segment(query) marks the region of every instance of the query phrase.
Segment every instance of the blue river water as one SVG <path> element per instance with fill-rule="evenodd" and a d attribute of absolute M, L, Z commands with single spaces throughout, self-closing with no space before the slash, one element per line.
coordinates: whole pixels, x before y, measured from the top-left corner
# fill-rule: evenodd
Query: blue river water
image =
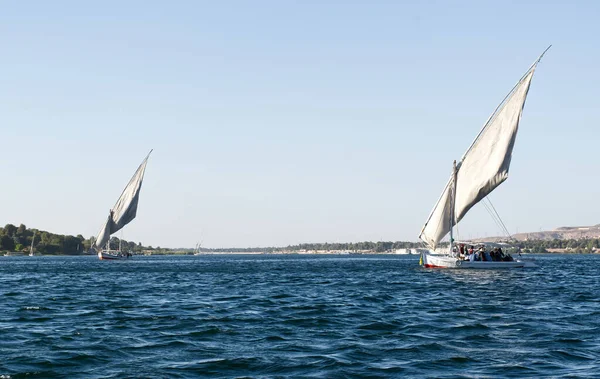
<path fill-rule="evenodd" d="M 0 378 L 113 378 L 282 377 L 339 378 L 432 377 L 440 378 L 473 377 L 600 377 L 600 255 L 537 255 L 538 269 L 483 271 L 424 269 L 418 266 L 418 256 L 390 256 L 217 255 L 172 257 L 135 257 L 128 261 L 100 261 L 94 257 L 0 257 Z"/>

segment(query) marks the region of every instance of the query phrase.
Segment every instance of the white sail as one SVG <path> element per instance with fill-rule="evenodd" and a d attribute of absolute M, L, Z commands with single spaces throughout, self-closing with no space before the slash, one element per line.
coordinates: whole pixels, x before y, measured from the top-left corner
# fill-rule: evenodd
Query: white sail
<path fill-rule="evenodd" d="M 440 240 L 449 232 L 452 226 L 450 222 L 452 209 L 451 204 L 451 191 L 453 179 L 452 177 L 447 184 L 440 198 L 434 207 L 429 217 L 427 222 L 424 226 L 419 237 L 422 240 L 428 245 L 435 249 Z"/>
<path fill-rule="evenodd" d="M 29 255 L 32 256 L 34 256 L 34 252 L 33 252 L 35 236 L 36 232 L 34 231 L 32 239 L 32 242 L 30 247 L 30 251 Z"/>
<path fill-rule="evenodd" d="M 110 240 L 110 235 L 121 229 L 136 217 L 138 201 L 148 158 L 152 150 L 140 165 L 119 198 L 114 207 L 110 210 L 108 218 L 93 244 L 98 248 L 102 247 Z"/>
<path fill-rule="evenodd" d="M 480 133 L 457 165 L 456 184 L 450 179 L 429 218 L 422 230 L 419 238 L 435 249 L 444 236 L 451 230 L 452 226 L 459 222 L 471 208 L 491 192 L 507 178 L 513 149 L 523 108 L 538 59 L 509 94 L 488 120 Z M 454 199 L 452 197 L 453 188 L 455 192 Z"/>
<path fill-rule="evenodd" d="M 498 186 L 508 178 L 508 173 L 519 124 L 527 95 L 534 72 L 535 65 L 516 87 L 512 94 L 488 123 L 486 127 L 467 152 L 458 167 L 455 205 L 455 223 L 459 222 L 469 210 L 473 206 L 494 190 Z"/>

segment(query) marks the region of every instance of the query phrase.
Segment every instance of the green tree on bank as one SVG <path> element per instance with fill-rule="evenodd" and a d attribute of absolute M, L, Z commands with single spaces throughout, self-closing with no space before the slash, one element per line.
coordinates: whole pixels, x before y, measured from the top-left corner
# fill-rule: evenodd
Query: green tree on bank
<path fill-rule="evenodd" d="M 35 253 L 47 255 L 75 255 L 86 254 L 91 248 L 93 237 L 86 239 L 80 234 L 76 236 L 70 235 L 61 235 L 35 229 L 28 229 L 23 223 L 17 227 L 11 224 L 0 227 L 0 251 L 11 252 L 17 251 L 25 253 L 29 252 L 33 240 L 33 248 Z M 123 252 L 139 253 L 146 249 L 142 244 L 123 240 L 121 244 Z M 119 239 L 113 236 L 110 241 L 110 245 L 113 249 L 119 247 Z"/>

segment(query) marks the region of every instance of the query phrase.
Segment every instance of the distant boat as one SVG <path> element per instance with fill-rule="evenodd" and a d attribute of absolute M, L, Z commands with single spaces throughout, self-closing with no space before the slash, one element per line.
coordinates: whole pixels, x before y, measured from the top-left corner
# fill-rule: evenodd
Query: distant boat
<path fill-rule="evenodd" d="M 194 251 L 194 255 L 201 255 L 202 253 L 200 251 L 201 243 L 203 242 L 200 242 L 196 244 Z"/>
<path fill-rule="evenodd" d="M 492 114 L 472 144 L 459 162 L 454 162 L 451 177 L 418 237 L 431 248 L 421 253 L 421 264 L 429 268 L 473 268 L 480 269 L 503 268 L 518 268 L 527 266 L 529 262 L 509 258 L 513 261 L 501 261 L 497 258 L 490 260 L 473 260 L 478 254 L 470 254 L 467 261 L 463 256 L 464 246 L 456 243 L 453 238 L 453 228 L 467 213 L 473 206 L 482 200 L 498 186 L 507 179 L 513 149 L 524 105 L 535 69 L 545 53 L 551 47 L 548 47 L 523 76 Z M 450 242 L 448 251 L 438 252 L 439 243 L 450 232 Z M 489 259 L 489 254 L 484 256 Z"/>
<path fill-rule="evenodd" d="M 34 245 L 35 235 L 36 234 L 34 230 L 34 233 L 32 239 L 32 243 L 31 243 L 29 256 L 34 256 L 36 255 L 33 250 Z"/>
<path fill-rule="evenodd" d="M 104 260 L 126 259 L 130 257 L 131 253 L 123 253 L 120 248 L 117 250 L 110 250 L 110 236 L 121 229 L 136 217 L 139 196 L 148 159 L 152 149 L 140 165 L 127 185 L 113 208 L 110 210 L 108 218 L 94 242 L 93 247 L 97 250 L 99 259 Z"/>

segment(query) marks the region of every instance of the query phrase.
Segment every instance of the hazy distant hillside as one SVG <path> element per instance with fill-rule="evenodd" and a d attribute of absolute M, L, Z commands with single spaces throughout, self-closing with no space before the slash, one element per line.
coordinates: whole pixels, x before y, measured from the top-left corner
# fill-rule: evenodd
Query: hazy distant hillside
<path fill-rule="evenodd" d="M 561 227 L 551 231 L 545 231 L 529 233 L 521 233 L 513 235 L 514 238 L 518 240 L 529 240 L 533 239 L 540 240 L 565 239 L 579 239 L 583 238 L 587 239 L 594 238 L 600 238 L 600 223 L 599 225 L 589 226 L 565 227 Z"/>
<path fill-rule="evenodd" d="M 521 241 L 534 240 L 550 240 L 559 239 L 563 240 L 576 239 L 596 239 L 600 238 L 600 224 L 592 226 L 559 227 L 556 230 L 514 234 L 512 237 L 517 240 Z M 490 237 L 486 238 L 478 239 L 478 241 L 492 241 L 505 240 L 505 237 Z"/>

